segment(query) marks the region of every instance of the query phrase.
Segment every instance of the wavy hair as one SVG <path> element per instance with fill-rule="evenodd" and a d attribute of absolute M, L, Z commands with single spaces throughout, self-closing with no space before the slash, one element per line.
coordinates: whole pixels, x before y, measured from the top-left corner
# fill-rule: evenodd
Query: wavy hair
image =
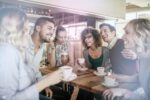
<path fill-rule="evenodd" d="M 92 36 L 94 40 L 95 47 L 99 47 L 102 46 L 102 40 L 101 35 L 98 30 L 94 29 L 95 28 L 87 27 L 89 28 L 85 28 L 81 33 L 81 37 L 82 43 L 85 48 L 89 48 L 88 47 L 85 41 L 86 37 L 85 36 L 90 33 L 91 33 Z"/>
<path fill-rule="evenodd" d="M 139 19 L 136 19 L 132 20 L 127 24 L 130 24 L 133 29 L 134 32 L 133 32 L 135 35 L 137 39 L 138 40 L 140 41 L 135 41 L 137 46 L 139 46 L 143 47 L 144 50 L 146 50 L 150 49 L 150 20 L 146 19 L 141 19 L 143 18 Z"/>
<path fill-rule="evenodd" d="M 24 34 L 23 33 L 24 25 L 27 19 L 27 18 L 26 14 L 22 11 L 16 8 L 3 8 L 1 9 L 0 10 L 0 42 L 7 43 L 11 44 L 21 51 L 22 54 L 25 55 L 25 48 L 27 45 L 27 41 L 24 39 L 26 39 Z M 12 32 L 3 28 L 2 23 L 2 22 L 5 17 L 12 17 L 17 19 L 18 21 L 18 25 L 16 27 L 17 31 L 16 29 L 16 32 Z"/>
<path fill-rule="evenodd" d="M 133 19 L 135 20 L 131 20 L 127 25 L 129 24 L 133 30 L 133 34 L 135 35 L 136 39 L 135 43 L 136 43 L 137 46 L 139 46 L 143 47 L 144 51 L 145 52 L 150 50 L 150 20 L 146 19 Z M 146 59 L 146 63 L 140 63 L 141 65 L 141 67 L 147 66 L 147 69 L 145 69 L 145 74 L 144 78 L 145 77 L 142 81 L 143 81 L 141 85 L 143 87 L 147 97 L 150 98 L 150 72 L 148 71 L 149 69 L 147 65 L 148 61 L 149 61 L 149 57 L 147 58 L 146 56 L 147 61 Z M 145 61 L 145 59 L 142 58 L 140 59 Z"/>

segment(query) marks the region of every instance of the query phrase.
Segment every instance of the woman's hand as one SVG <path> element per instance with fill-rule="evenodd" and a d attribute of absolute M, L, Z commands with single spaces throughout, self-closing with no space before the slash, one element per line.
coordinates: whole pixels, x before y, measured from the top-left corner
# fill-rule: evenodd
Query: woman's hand
<path fill-rule="evenodd" d="M 110 88 L 112 89 L 108 89 L 104 91 L 103 96 L 105 100 L 112 100 L 116 97 L 120 97 L 125 95 L 126 94 L 128 90 L 120 88 Z"/>
<path fill-rule="evenodd" d="M 137 59 L 137 54 L 133 51 L 129 49 L 125 49 L 121 52 L 124 58 L 133 60 Z"/>
<path fill-rule="evenodd" d="M 77 63 L 81 68 L 85 68 L 85 61 L 84 63 L 80 63 L 78 58 Z"/>
<path fill-rule="evenodd" d="M 63 78 L 63 74 L 61 70 L 58 70 L 54 72 L 47 75 L 46 77 L 39 81 L 35 84 L 37 89 L 39 92 L 46 88 L 47 87 L 52 86 L 50 85 L 54 85 L 60 82 L 61 82 L 61 81 Z"/>
<path fill-rule="evenodd" d="M 50 85 L 54 85 L 60 82 L 61 82 L 61 81 L 63 77 L 63 72 L 60 70 L 58 70 L 52 73 L 48 74 L 47 78 L 46 76 L 48 83 L 49 81 Z"/>

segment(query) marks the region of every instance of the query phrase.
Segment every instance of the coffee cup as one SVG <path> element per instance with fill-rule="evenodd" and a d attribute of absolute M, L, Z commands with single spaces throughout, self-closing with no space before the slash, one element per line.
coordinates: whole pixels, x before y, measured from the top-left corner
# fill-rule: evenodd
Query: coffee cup
<path fill-rule="evenodd" d="M 66 56 L 68 56 L 68 52 L 62 52 L 61 55 Z"/>
<path fill-rule="evenodd" d="M 104 67 L 97 67 L 97 71 L 99 74 L 103 74 L 105 69 Z"/>
<path fill-rule="evenodd" d="M 79 65 L 80 63 L 81 65 L 85 63 L 85 59 L 83 58 L 78 58 Z"/>
<path fill-rule="evenodd" d="M 59 68 L 61 70 L 63 74 L 63 80 L 68 80 L 71 76 L 73 72 L 73 68 L 69 66 L 63 66 Z"/>
<path fill-rule="evenodd" d="M 105 76 L 104 79 L 104 83 L 108 85 L 112 85 L 111 86 L 115 84 L 116 83 L 116 79 L 112 77 L 108 76 Z"/>

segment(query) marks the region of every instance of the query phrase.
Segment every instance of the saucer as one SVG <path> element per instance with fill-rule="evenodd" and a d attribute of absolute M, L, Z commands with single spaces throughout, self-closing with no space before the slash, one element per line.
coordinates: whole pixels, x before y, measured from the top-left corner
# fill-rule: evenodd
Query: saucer
<path fill-rule="evenodd" d="M 104 73 L 99 73 L 96 71 L 92 72 L 97 76 L 105 76 L 106 75 L 105 71 Z"/>
<path fill-rule="evenodd" d="M 117 87 L 119 84 L 120 83 L 116 82 L 113 84 L 111 84 L 111 85 L 104 82 L 101 84 L 106 87 L 113 88 L 113 87 Z"/>
<path fill-rule="evenodd" d="M 83 68 L 78 68 L 78 70 L 83 71 L 85 71 L 89 69 L 85 67 Z"/>
<path fill-rule="evenodd" d="M 73 74 L 67 79 L 63 79 L 63 81 L 67 82 L 72 81 L 77 78 L 77 75 L 75 73 L 71 73 Z"/>

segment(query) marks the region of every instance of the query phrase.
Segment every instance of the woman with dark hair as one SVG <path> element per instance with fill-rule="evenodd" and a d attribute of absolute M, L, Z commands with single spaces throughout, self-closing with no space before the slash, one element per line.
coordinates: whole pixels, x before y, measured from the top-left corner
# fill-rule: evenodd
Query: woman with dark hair
<path fill-rule="evenodd" d="M 83 52 L 83 56 L 85 60 L 85 64 L 83 64 L 81 65 L 78 61 L 78 64 L 82 67 L 78 70 L 80 70 L 85 67 L 92 69 L 97 70 L 97 67 L 104 67 L 106 68 L 109 61 L 109 49 L 105 47 L 102 47 L 102 39 L 100 34 L 96 29 L 92 28 L 87 28 L 82 31 L 81 36 L 82 43 L 85 48 Z M 82 100 L 86 98 L 86 100 L 93 100 L 95 95 L 96 100 L 100 100 L 101 99 L 101 95 L 99 94 L 94 94 L 81 89 L 79 92 L 79 94 L 77 100 Z"/>
<path fill-rule="evenodd" d="M 83 52 L 83 56 L 85 59 L 86 64 L 84 66 L 95 70 L 98 68 L 96 67 L 105 67 L 109 60 L 109 51 L 106 47 L 102 47 L 102 39 L 100 34 L 96 29 L 92 28 L 87 28 L 83 30 L 81 34 L 81 37 L 82 43 L 85 48 Z M 80 65 L 82 66 L 84 65 Z"/>
<path fill-rule="evenodd" d="M 74 67 L 74 60 L 73 62 L 74 56 L 73 45 L 71 45 L 67 39 L 67 32 L 65 28 L 61 26 L 57 26 L 55 35 L 55 39 L 51 39 L 49 44 L 48 45 L 48 61 L 50 62 L 49 67 L 49 68 L 54 67 L 60 67 L 66 65 L 70 65 L 68 66 Z M 53 90 L 54 94 L 58 94 L 59 95 L 54 95 L 54 99 L 59 100 L 69 100 L 71 95 L 70 90 L 72 93 L 72 87 L 69 86 L 63 83 L 59 83 L 61 84 L 58 84 L 50 88 Z M 68 87 L 69 87 L 69 89 L 67 88 L 66 90 L 65 86 Z M 66 91 L 67 90 L 69 91 Z"/>
<path fill-rule="evenodd" d="M 149 100 L 150 96 L 150 66 L 149 68 L 150 62 L 150 20 L 146 19 L 133 19 L 128 23 L 124 29 L 125 31 L 124 39 L 125 43 L 125 46 L 131 45 L 132 44 L 135 48 L 136 52 L 135 52 L 139 57 L 139 71 L 138 75 L 131 76 L 127 76 L 113 75 L 118 81 L 131 82 L 136 82 L 140 84 L 138 88 L 134 91 L 132 91 L 125 89 L 121 88 L 117 88 L 107 89 L 104 93 L 104 98 L 109 100 L 113 100 L 115 96 L 122 96 L 122 99 L 125 100 Z"/>
<path fill-rule="evenodd" d="M 15 8 L 4 8 L 0 9 L 0 100 L 39 100 L 39 92 L 40 92 L 47 87 L 58 83 L 62 80 L 62 72 L 59 70 L 49 74 L 40 80 L 37 81 L 36 73 L 34 69 L 34 66 L 32 65 L 27 57 L 26 52 L 27 43 L 26 38 L 26 34 L 23 34 L 23 30 L 25 25 L 26 18 L 27 18 L 25 13 Z"/>
<path fill-rule="evenodd" d="M 53 55 L 52 59 L 50 59 L 50 62 L 54 63 L 50 65 L 54 65 L 50 67 L 54 67 L 53 66 L 59 67 L 65 65 L 69 65 L 73 67 L 74 63 L 73 56 L 73 47 L 69 41 L 67 39 L 67 32 L 65 28 L 61 26 L 57 26 L 56 31 L 55 38 L 53 44 L 52 43 L 49 45 L 52 45 L 48 47 L 50 47 L 48 51 L 49 51 L 49 54 Z M 65 56 L 65 57 L 63 56 L 62 58 L 63 53 Z"/>

